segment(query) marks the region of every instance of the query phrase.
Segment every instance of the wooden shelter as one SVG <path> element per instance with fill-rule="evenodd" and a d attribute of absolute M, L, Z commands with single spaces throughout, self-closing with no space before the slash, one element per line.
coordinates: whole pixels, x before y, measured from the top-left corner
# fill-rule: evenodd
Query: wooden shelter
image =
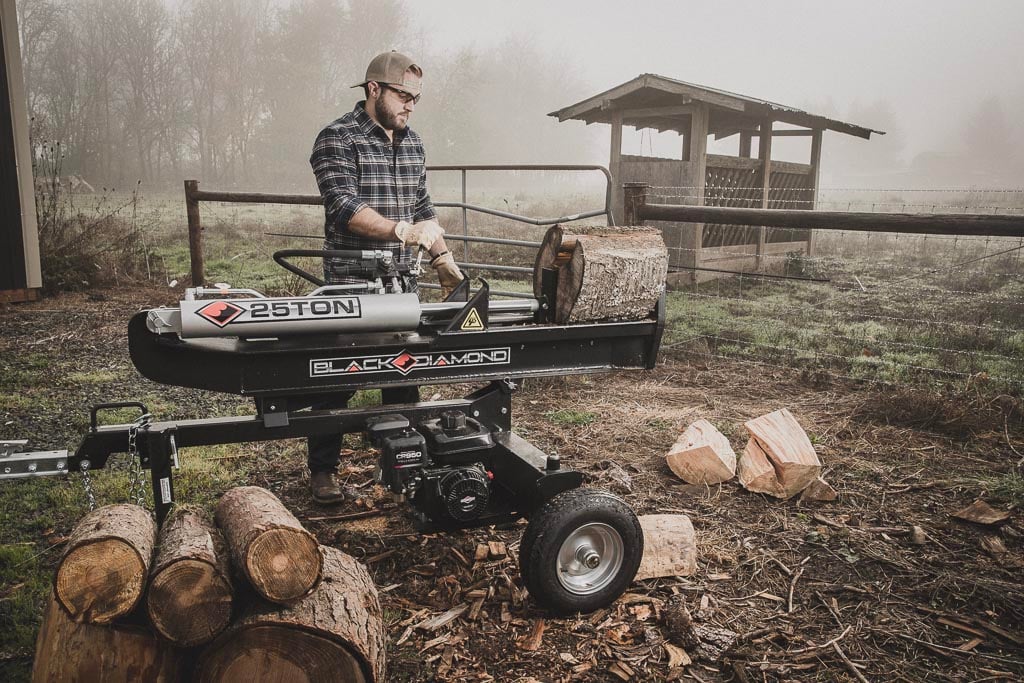
<path fill-rule="evenodd" d="M 611 124 L 610 170 L 613 186 L 612 211 L 617 221 L 623 220 L 623 184 L 642 183 L 653 187 L 651 201 L 752 208 L 812 209 L 817 199 L 823 132 L 830 130 L 866 139 L 883 132 L 817 115 L 784 105 L 651 74 L 643 74 L 625 83 L 548 115 L 559 119 Z M 670 268 L 676 275 L 670 279 L 686 282 L 708 279 L 736 270 L 765 269 L 784 261 L 787 253 L 813 253 L 813 231 L 679 223 L 659 223 L 670 251 Z M 622 126 L 676 132 L 682 137 L 680 159 L 622 155 Z M 787 136 L 810 137 L 810 163 L 794 163 L 771 160 L 772 138 Z M 708 135 L 718 140 L 739 135 L 739 156 L 707 154 Z M 752 156 L 752 140 L 758 139 L 756 158 Z"/>
<path fill-rule="evenodd" d="M 0 0 L 0 104 L 0 217 L 0 302 L 37 299 L 42 284 L 38 241 L 26 99 L 22 71 L 15 0 Z"/>

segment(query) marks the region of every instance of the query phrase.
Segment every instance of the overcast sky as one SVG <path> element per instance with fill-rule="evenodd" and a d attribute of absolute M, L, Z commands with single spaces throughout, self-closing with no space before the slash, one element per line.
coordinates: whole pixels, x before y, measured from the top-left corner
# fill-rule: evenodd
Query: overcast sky
<path fill-rule="evenodd" d="M 941 148 L 981 99 L 998 94 L 1021 143 L 1019 112 L 1024 106 L 1024 0 L 942 0 L 776 1 L 732 0 L 728 2 L 570 0 L 562 1 L 421 0 L 408 6 L 429 45 L 454 49 L 468 45 L 484 50 L 499 45 L 506 36 L 526 37 L 559 56 L 571 67 L 571 77 L 585 82 L 594 94 L 646 71 L 786 104 L 845 119 L 855 107 L 865 108 L 882 100 L 897 114 L 901 146 L 908 159 L 923 150 Z M 886 128 L 888 121 L 851 120 L 859 125 Z"/>

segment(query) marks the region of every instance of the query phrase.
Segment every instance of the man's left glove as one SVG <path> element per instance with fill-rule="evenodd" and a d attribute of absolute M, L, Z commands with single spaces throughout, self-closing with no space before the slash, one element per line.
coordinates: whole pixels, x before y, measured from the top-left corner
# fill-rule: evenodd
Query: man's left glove
<path fill-rule="evenodd" d="M 431 264 L 437 273 L 440 286 L 442 290 L 442 298 L 447 298 L 451 293 L 465 278 L 465 277 L 455 262 L 454 258 L 449 251 L 445 251 L 431 259 Z"/>

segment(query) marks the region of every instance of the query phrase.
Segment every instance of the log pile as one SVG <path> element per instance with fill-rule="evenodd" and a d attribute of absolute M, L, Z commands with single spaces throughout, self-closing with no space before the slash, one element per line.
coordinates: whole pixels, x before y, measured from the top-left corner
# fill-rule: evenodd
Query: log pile
<path fill-rule="evenodd" d="M 343 552 L 321 546 L 272 493 L 257 487 L 239 487 L 223 495 L 213 517 L 196 508 L 177 506 L 158 532 L 147 510 L 133 505 L 106 506 L 89 513 L 75 529 L 57 569 L 53 595 L 37 640 L 33 681 L 101 680 L 106 681 L 294 681 L 339 680 L 372 683 L 385 680 L 385 631 L 378 593 L 364 566 Z"/>
<path fill-rule="evenodd" d="M 560 324 L 617 320 L 637 320 L 647 317 L 664 291 L 668 265 L 668 253 L 661 234 L 657 229 L 642 227 L 574 227 L 569 235 L 561 225 L 555 225 L 547 231 L 536 259 L 534 271 L 534 290 L 537 297 L 541 296 L 544 270 L 557 270 L 557 290 L 554 321 Z"/>
<path fill-rule="evenodd" d="M 821 476 L 821 462 L 808 436 L 788 409 L 784 408 L 748 421 L 744 425 L 750 435 L 739 459 L 725 436 L 706 420 L 697 420 L 684 431 L 666 456 L 666 463 L 673 473 L 688 483 L 699 485 L 720 484 L 736 476 L 740 484 L 748 490 L 787 500 L 800 492 L 802 501 L 833 501 L 839 495 Z"/>

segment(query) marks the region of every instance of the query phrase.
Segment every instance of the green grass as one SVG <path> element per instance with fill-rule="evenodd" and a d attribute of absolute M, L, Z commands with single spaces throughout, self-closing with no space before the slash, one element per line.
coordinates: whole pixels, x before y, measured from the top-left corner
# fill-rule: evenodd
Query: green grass
<path fill-rule="evenodd" d="M 1024 476 L 1015 472 L 988 479 L 983 482 L 989 492 L 991 500 L 1012 505 L 1016 507 L 1024 507 Z"/>
<path fill-rule="evenodd" d="M 119 378 L 121 374 L 111 371 L 104 371 L 100 371 L 78 372 L 69 374 L 67 377 L 68 381 L 78 384 L 104 384 L 112 382 Z"/>
<path fill-rule="evenodd" d="M 597 420 L 597 416 L 594 412 L 565 409 L 555 410 L 544 413 L 545 418 L 556 425 L 567 426 L 585 426 L 591 424 Z"/>

